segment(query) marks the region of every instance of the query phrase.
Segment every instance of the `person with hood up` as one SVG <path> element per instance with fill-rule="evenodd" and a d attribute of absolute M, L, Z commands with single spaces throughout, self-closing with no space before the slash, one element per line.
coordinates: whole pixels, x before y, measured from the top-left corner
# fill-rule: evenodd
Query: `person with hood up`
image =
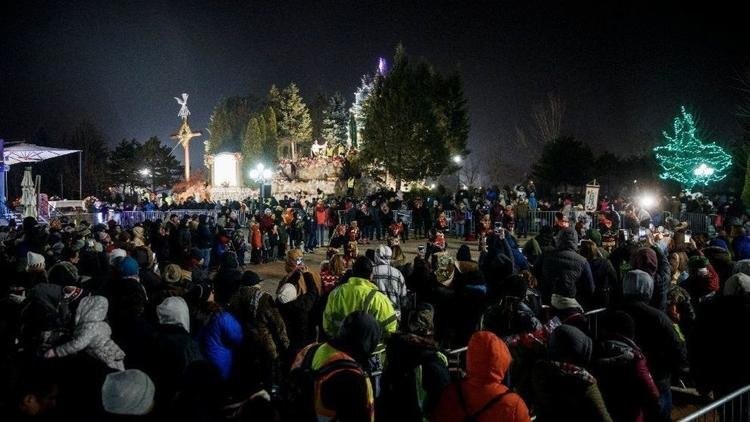
<path fill-rule="evenodd" d="M 596 288 L 593 296 L 590 302 L 592 306 L 599 307 L 605 307 L 609 305 L 609 295 L 610 289 L 617 283 L 617 274 L 611 262 L 602 255 L 595 242 L 588 240 L 584 240 L 581 244 L 581 248 L 580 253 L 589 263 Z"/>
<path fill-rule="evenodd" d="M 467 372 L 466 377 L 446 387 L 430 420 L 437 422 L 448 422 L 464 420 L 489 421 L 516 421 L 523 422 L 530 421 L 528 408 L 521 397 L 511 391 L 503 382 L 512 360 L 510 352 L 504 342 L 494 334 L 488 331 L 479 331 L 473 334 L 468 344 L 467 357 Z"/>
<path fill-rule="evenodd" d="M 637 249 L 631 260 L 631 268 L 644 271 L 650 275 L 654 282 L 654 286 L 652 296 L 650 301 L 650 305 L 662 311 L 666 311 L 666 299 L 671 277 L 671 269 L 667 255 L 657 246 L 654 243 L 653 238 L 649 236 L 648 241 L 651 246 Z"/>
<path fill-rule="evenodd" d="M 734 274 L 734 264 L 726 242 L 721 239 L 717 238 L 710 241 L 708 246 L 704 248 L 701 252 L 708 260 L 711 265 L 717 273 L 719 278 L 720 286 L 723 287 L 726 280 Z"/>
<path fill-rule="evenodd" d="M 314 343 L 301 350 L 297 355 L 292 366 L 292 371 L 301 370 L 312 371 L 314 379 L 313 390 L 303 399 L 303 403 L 297 403 L 301 412 L 306 415 L 311 414 L 316 416 L 318 420 L 335 420 L 343 422 L 374 421 L 375 415 L 374 397 L 372 385 L 364 368 L 382 338 L 381 324 L 366 311 L 354 311 L 346 316 L 337 335 L 326 343 Z"/>
<path fill-rule="evenodd" d="M 585 368 L 589 364 L 592 353 L 592 340 L 580 330 L 570 325 L 560 325 L 550 336 L 547 360 L 541 360 L 536 363 L 533 374 L 533 383 L 535 411 L 539 422 L 563 420 L 598 421 L 612 421 L 603 399 L 596 380 Z"/>
<path fill-rule="evenodd" d="M 330 294 L 323 315 L 322 327 L 329 336 L 334 336 L 339 330 L 346 316 L 355 311 L 363 311 L 372 314 L 380 325 L 384 333 L 389 334 L 396 331 L 398 324 L 398 316 L 395 311 L 392 303 L 370 280 L 372 273 L 372 264 L 367 257 L 361 256 L 354 263 L 351 276 L 347 282 L 337 287 Z"/>
<path fill-rule="evenodd" d="M 227 381 L 234 374 L 235 362 L 238 358 L 238 352 L 244 339 L 244 333 L 240 322 L 229 312 L 221 307 L 218 303 L 214 302 L 211 295 L 204 305 L 208 320 L 198 334 L 198 340 L 202 353 L 206 360 L 216 367 L 223 381 Z"/>
<path fill-rule="evenodd" d="M 573 300 L 577 301 L 589 299 L 596 289 L 589 264 L 583 256 L 579 255 L 576 251 L 578 244 L 578 237 L 574 229 L 570 228 L 561 229 L 556 239 L 556 247 L 555 251 L 542 255 L 537 265 L 540 272 L 536 277 L 540 280 L 543 303 L 555 305 L 556 302 Z"/>
<path fill-rule="evenodd" d="M 593 364 L 601 393 L 614 422 L 641 422 L 645 420 L 657 420 L 659 411 L 659 392 L 649 371 L 645 357 L 634 340 L 635 332 L 635 323 L 629 315 L 622 311 L 614 311 L 604 315 L 602 327 L 604 340 L 601 344 Z"/>
<path fill-rule="evenodd" d="M 398 420 L 420 421 L 427 417 L 437 406 L 443 389 L 450 381 L 447 358 L 439 350 L 434 338 L 434 308 L 429 303 L 420 303 L 408 316 L 408 320 L 405 331 L 393 335 L 388 339 L 386 347 L 386 364 L 381 383 L 381 393 L 378 399 L 376 418 L 383 421 Z"/>
<path fill-rule="evenodd" d="M 544 253 L 554 250 L 554 239 L 552 229 L 550 226 L 542 226 L 537 235 L 526 242 L 522 248 L 522 252 L 527 259 L 528 262 L 533 266 L 535 265 L 539 257 Z"/>
<path fill-rule="evenodd" d="M 690 256 L 688 263 L 689 275 L 684 283 L 684 287 L 690 295 L 694 306 L 710 298 L 719 290 L 720 282 L 719 277 L 707 258 L 699 255 Z"/>
<path fill-rule="evenodd" d="M 236 253 L 230 251 L 225 253 L 222 259 L 222 262 L 214 280 L 215 286 L 216 301 L 222 304 L 226 304 L 231 296 L 236 292 L 239 287 L 242 276 L 242 273 L 239 268 L 239 264 Z"/>
<path fill-rule="evenodd" d="M 653 280 L 649 274 L 640 270 L 633 270 L 626 273 L 623 282 L 623 301 L 622 310 L 629 314 L 635 322 L 636 331 L 634 341 L 640 346 L 647 359 L 648 367 L 660 392 L 660 417 L 669 418 L 672 406 L 671 389 L 671 377 L 686 372 L 688 366 L 685 346 L 675 330 L 669 317 L 663 312 L 649 305 L 653 290 Z"/>
<path fill-rule="evenodd" d="M 74 332 L 70 341 L 50 349 L 45 352 L 44 358 L 63 357 L 84 351 L 91 356 L 103 362 L 109 367 L 120 371 L 124 370 L 124 362 L 125 354 L 122 350 L 111 338 L 112 331 L 109 325 L 105 320 L 108 309 L 108 300 L 102 296 L 89 296 L 81 299 L 76 311 Z"/>
<path fill-rule="evenodd" d="M 192 362 L 204 360 L 199 345 L 190 335 L 190 321 L 189 310 L 186 302 L 183 298 L 174 296 L 165 298 L 156 308 L 159 323 L 154 339 L 152 352 L 149 356 L 148 373 L 152 376 L 156 389 L 157 404 L 164 405 L 169 403 L 178 389 L 187 368 Z"/>
<path fill-rule="evenodd" d="M 408 294 L 404 277 L 400 271 L 391 265 L 392 251 L 390 247 L 381 244 L 375 252 L 374 266 L 372 270 L 371 281 L 383 293 L 390 299 L 393 305 L 395 312 L 400 316 L 403 308 L 407 306 L 407 294 Z"/>

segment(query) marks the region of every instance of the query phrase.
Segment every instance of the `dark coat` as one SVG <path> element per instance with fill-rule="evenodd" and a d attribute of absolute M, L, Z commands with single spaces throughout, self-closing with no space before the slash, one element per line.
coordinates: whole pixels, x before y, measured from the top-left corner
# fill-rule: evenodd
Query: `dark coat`
<path fill-rule="evenodd" d="M 533 385 L 536 415 L 539 422 L 564 420 L 589 421 L 612 421 L 594 377 L 585 370 L 571 364 L 563 364 L 554 361 L 542 360 L 535 365 L 533 373 Z"/>
<path fill-rule="evenodd" d="M 541 290 L 543 302 L 549 304 L 553 293 L 570 298 L 589 297 L 595 290 L 594 282 L 589 264 L 584 257 L 576 253 L 577 243 L 577 236 L 573 229 L 567 229 L 560 232 L 556 251 L 540 256 L 541 272 Z"/>
<path fill-rule="evenodd" d="M 166 405 L 181 385 L 187 366 L 195 361 L 203 360 L 203 356 L 197 343 L 181 325 L 173 324 L 162 324 L 157 327 L 148 358 L 147 371 L 151 377 L 156 387 L 157 401 Z"/>
<path fill-rule="evenodd" d="M 608 340 L 602 343 L 593 365 L 595 374 L 599 383 L 599 389 L 606 403 L 608 410 L 614 421 L 641 421 L 648 415 L 648 421 L 659 414 L 659 392 L 648 369 L 645 357 L 632 340 L 622 337 L 615 340 Z"/>
<path fill-rule="evenodd" d="M 687 367 L 687 355 L 684 343 L 682 343 L 673 327 L 672 322 L 665 313 L 641 301 L 625 303 L 621 308 L 633 318 L 636 329 L 635 340 L 641 347 L 643 352 L 647 359 L 649 369 L 658 386 L 669 383 L 672 375 L 677 374 L 683 369 Z"/>

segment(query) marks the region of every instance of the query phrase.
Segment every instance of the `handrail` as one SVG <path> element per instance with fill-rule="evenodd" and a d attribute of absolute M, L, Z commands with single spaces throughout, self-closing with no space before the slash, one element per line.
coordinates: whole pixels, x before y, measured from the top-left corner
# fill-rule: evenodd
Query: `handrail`
<path fill-rule="evenodd" d="M 715 401 L 707 406 L 679 420 L 679 422 L 687 422 L 692 421 L 701 416 L 706 414 L 719 407 L 726 404 L 735 398 L 742 395 L 746 393 L 750 393 L 750 385 L 747 385 L 724 397 Z"/>

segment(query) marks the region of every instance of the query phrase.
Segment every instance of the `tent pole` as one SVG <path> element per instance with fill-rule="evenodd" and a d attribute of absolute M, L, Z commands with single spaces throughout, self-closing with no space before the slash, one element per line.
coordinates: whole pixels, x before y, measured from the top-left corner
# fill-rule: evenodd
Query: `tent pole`
<path fill-rule="evenodd" d="M 79 200 L 82 200 L 82 151 L 79 151 Z"/>

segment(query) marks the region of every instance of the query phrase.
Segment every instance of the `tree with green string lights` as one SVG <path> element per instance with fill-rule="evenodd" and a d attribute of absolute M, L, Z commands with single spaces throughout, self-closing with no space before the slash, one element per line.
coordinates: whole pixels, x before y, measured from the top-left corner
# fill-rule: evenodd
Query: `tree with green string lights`
<path fill-rule="evenodd" d="M 675 180 L 688 190 L 692 189 L 696 185 L 707 185 L 712 182 L 724 179 L 731 164 L 731 156 L 721 147 L 714 142 L 705 143 L 698 138 L 697 129 L 693 116 L 685 110 L 684 105 L 681 109 L 681 116 L 677 116 L 674 120 L 674 132 L 671 136 L 664 130 L 663 134 L 667 141 L 665 145 L 658 146 L 653 149 L 656 159 L 663 171 L 659 174 L 661 178 Z"/>

